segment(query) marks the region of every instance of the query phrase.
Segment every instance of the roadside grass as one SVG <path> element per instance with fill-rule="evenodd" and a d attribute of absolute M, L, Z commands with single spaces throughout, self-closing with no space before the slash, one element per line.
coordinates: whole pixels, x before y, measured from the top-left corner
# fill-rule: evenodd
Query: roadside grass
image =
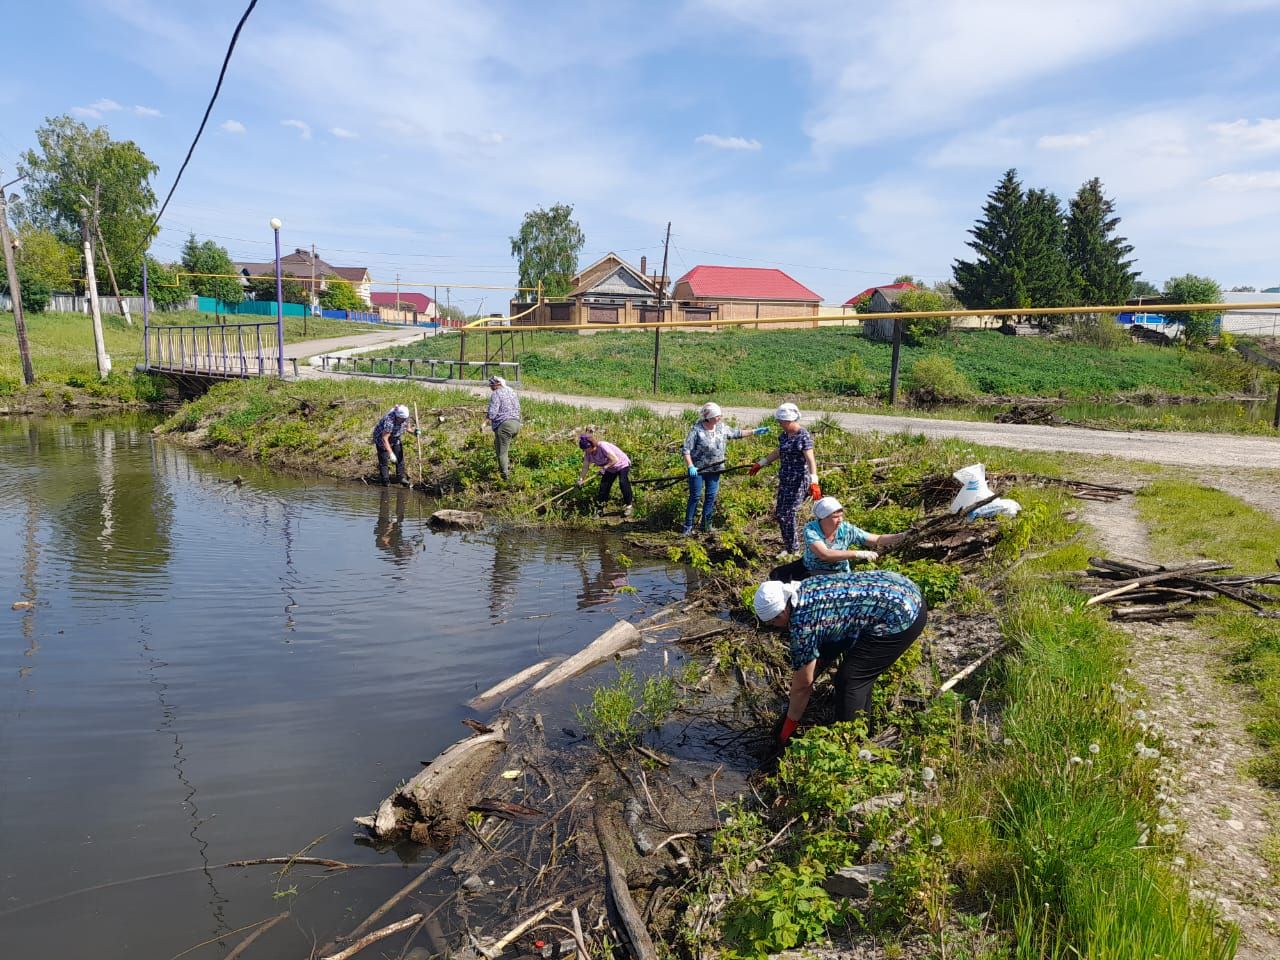
<path fill-rule="evenodd" d="M 105 346 L 112 359 L 112 374 L 106 382 L 99 382 L 91 320 L 88 316 L 75 313 L 44 312 L 25 315 L 29 346 L 37 378 L 36 395 L 51 399 L 62 396 L 62 388 L 82 389 L 91 397 L 126 403 L 149 403 L 160 399 L 160 389 L 147 378 L 134 374 L 134 366 L 142 360 L 142 316 L 136 316 L 131 327 L 117 314 L 104 314 L 102 320 Z M 25 392 L 12 312 L 0 312 L 0 398 Z M 304 339 L 302 318 L 285 319 L 285 342 L 370 332 L 370 325 L 308 317 Z M 154 312 L 151 319 L 155 325 L 198 325 L 216 322 L 213 315 L 192 311 Z"/>
<path fill-rule="evenodd" d="M 1238 357 L 1137 344 L 1110 350 L 1036 337 L 1008 337 L 992 332 L 955 333 L 922 347 L 903 346 L 903 370 L 925 357 L 945 355 L 977 393 L 989 395 L 1109 399 L 1134 390 L 1202 396 L 1241 392 L 1270 378 Z M 799 399 L 865 396 L 878 399 L 887 393 L 891 347 L 864 339 L 857 327 L 786 331 L 755 331 L 736 328 L 716 333 L 670 332 L 662 340 L 660 395 L 667 398 L 706 396 L 730 403 L 772 403 L 781 395 Z M 528 386 L 572 392 L 635 397 L 651 395 L 653 337 L 642 331 L 594 331 L 592 336 L 546 332 L 521 333 L 516 329 L 522 380 Z M 400 356 L 458 358 L 458 341 L 452 334 L 398 349 Z M 467 359 L 485 359 L 485 349 L 497 349 L 481 332 L 467 335 Z"/>
<path fill-rule="evenodd" d="M 1275 572 L 1280 561 L 1280 522 L 1229 494 L 1187 482 L 1161 481 L 1145 487 L 1138 498 L 1141 516 L 1148 525 L 1157 560 L 1176 561 L 1197 558 L 1219 560 L 1244 573 Z M 1257 738 L 1262 752 L 1252 771 L 1269 788 L 1280 789 L 1280 621 L 1265 619 L 1246 612 L 1235 602 L 1222 600 L 1215 611 L 1196 619 L 1199 627 L 1223 643 L 1228 678 L 1252 691 L 1246 705 L 1251 717 L 1250 732 Z"/>

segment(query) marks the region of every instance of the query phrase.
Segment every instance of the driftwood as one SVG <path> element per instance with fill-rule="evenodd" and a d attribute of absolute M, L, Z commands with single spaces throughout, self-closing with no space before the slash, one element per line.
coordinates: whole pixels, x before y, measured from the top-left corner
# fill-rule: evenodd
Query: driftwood
<path fill-rule="evenodd" d="M 1082 589 L 1095 593 L 1086 605 L 1110 605 L 1113 618 L 1126 621 L 1184 619 L 1197 615 L 1191 606 L 1196 601 L 1224 597 L 1242 604 L 1261 617 L 1280 618 L 1280 593 L 1264 591 L 1258 587 L 1280 585 L 1280 574 L 1224 574 L 1219 571 L 1229 570 L 1229 564 L 1204 561 L 1173 567 L 1165 567 L 1140 560 L 1092 557 Z"/>
<path fill-rule="evenodd" d="M 617 843 L 606 826 L 602 804 L 597 800 L 595 811 L 595 830 L 605 867 L 607 901 L 617 922 L 626 936 L 629 948 L 635 960 L 657 960 L 657 953 L 651 938 L 627 886 L 626 875 L 617 851 Z"/>
<path fill-rule="evenodd" d="M 640 645 L 641 639 L 639 631 L 629 622 L 619 621 L 585 648 L 567 659 L 535 683 L 529 690 L 530 694 L 538 693 L 551 688 L 583 672 L 622 651 Z"/>
<path fill-rule="evenodd" d="M 255 931 L 251 933 L 226 956 L 223 960 L 236 960 L 258 939 L 273 927 L 281 922 L 289 916 L 288 912 L 283 912 L 261 923 Z"/>
<path fill-rule="evenodd" d="M 413 778 L 383 801 L 374 816 L 356 818 L 355 823 L 370 828 L 379 839 L 400 837 L 418 821 L 433 821 L 439 818 L 459 819 L 469 804 L 459 797 L 460 785 L 481 774 L 505 747 L 507 726 L 505 719 L 494 724 L 493 733 L 471 736 L 453 744 Z"/>
<path fill-rule="evenodd" d="M 563 898 L 558 900 L 541 909 L 510 930 L 491 944 L 477 945 L 479 952 L 491 959 L 500 956 L 503 951 L 524 932 L 552 913 L 564 904 Z"/>
<path fill-rule="evenodd" d="M 467 701 L 466 706 L 472 709 L 484 709 L 520 688 L 562 660 L 558 657 L 543 660 L 519 672 L 491 687 Z"/>
<path fill-rule="evenodd" d="M 368 934 L 352 945 L 336 954 L 324 956 L 320 960 L 347 960 L 371 944 L 414 926 L 423 920 L 424 914 L 416 913 L 411 916 Z"/>
<path fill-rule="evenodd" d="M 999 644 L 959 671 L 941 685 L 938 691 L 939 695 L 948 692 L 1008 647 L 1008 641 Z"/>
<path fill-rule="evenodd" d="M 432 526 L 463 529 L 471 529 L 481 526 L 484 521 L 484 515 L 477 511 L 466 511 L 446 509 L 434 511 L 429 520 Z"/>

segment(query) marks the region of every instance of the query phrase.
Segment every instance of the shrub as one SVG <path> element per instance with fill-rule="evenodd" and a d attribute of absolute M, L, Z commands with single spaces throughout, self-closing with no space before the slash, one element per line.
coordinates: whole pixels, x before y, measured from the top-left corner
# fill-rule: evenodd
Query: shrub
<path fill-rule="evenodd" d="M 920 345 L 925 341 L 938 337 L 948 330 L 950 322 L 948 317 L 908 319 L 903 321 L 903 338 L 906 343 L 913 345 Z M 897 297 L 898 306 L 902 311 L 917 312 L 937 311 L 945 308 L 942 296 L 935 292 L 926 290 L 908 290 Z"/>
<path fill-rule="evenodd" d="M 840 918 L 841 909 L 820 884 L 823 878 L 821 870 L 803 864 L 794 868 L 783 864 L 772 867 L 766 874 L 758 876 L 749 894 L 731 903 L 726 913 L 724 934 L 738 956 L 760 958 L 807 943 L 825 938 L 828 925 Z"/>
<path fill-rule="evenodd" d="M 1130 344 L 1132 340 L 1127 330 L 1110 315 L 1090 315 L 1073 320 L 1067 325 L 1064 339 L 1105 350 L 1113 350 Z"/>
<path fill-rule="evenodd" d="M 904 380 L 905 391 L 914 402 L 924 404 L 964 401 L 973 397 L 974 391 L 968 380 L 960 372 L 951 358 L 937 355 L 930 355 L 917 360 L 907 368 Z"/>
<path fill-rule="evenodd" d="M 857 396 L 868 396 L 875 391 L 876 379 L 873 373 L 868 370 L 861 356 L 855 353 L 847 355 L 834 363 L 819 381 L 819 388 L 826 392 Z"/>

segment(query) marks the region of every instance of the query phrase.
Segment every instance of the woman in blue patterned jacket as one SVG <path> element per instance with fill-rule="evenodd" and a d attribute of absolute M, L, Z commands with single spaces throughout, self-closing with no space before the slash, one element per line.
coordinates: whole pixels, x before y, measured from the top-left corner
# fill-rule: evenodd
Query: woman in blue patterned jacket
<path fill-rule="evenodd" d="M 817 677 L 832 662 L 839 661 L 835 675 L 837 719 L 847 721 L 868 710 L 874 681 L 906 651 L 923 630 L 927 620 L 927 605 L 919 587 L 903 575 L 888 571 L 869 571 L 810 578 L 799 583 L 765 582 L 757 589 L 753 602 L 756 614 L 763 623 L 788 631 L 792 672 L 788 706 L 777 728 L 778 742 L 784 745 L 793 734 L 807 706 Z"/>
<path fill-rule="evenodd" d="M 724 424 L 722 411 L 719 405 L 709 401 L 700 409 L 698 422 L 691 428 L 682 446 L 682 452 L 687 470 L 689 491 L 682 534 L 686 536 L 691 535 L 697 514 L 698 502 L 702 498 L 701 530 L 710 533 L 721 475 L 725 466 L 727 441 L 768 434 L 768 428 L 762 427 L 747 431 L 728 427 Z"/>

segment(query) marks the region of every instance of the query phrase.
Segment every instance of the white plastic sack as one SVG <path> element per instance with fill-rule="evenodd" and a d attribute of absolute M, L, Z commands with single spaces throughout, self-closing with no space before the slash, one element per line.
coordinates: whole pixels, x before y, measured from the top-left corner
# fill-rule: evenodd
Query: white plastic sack
<path fill-rule="evenodd" d="M 950 512 L 957 513 L 968 507 L 994 495 L 987 483 L 984 464 L 976 463 L 960 469 L 953 474 L 953 478 L 962 485 L 962 489 L 957 493 L 950 506 Z"/>
<path fill-rule="evenodd" d="M 1007 498 L 999 498 L 989 502 L 978 508 L 969 512 L 966 519 L 973 520 L 990 517 L 1003 516 L 1015 517 L 1022 508 L 1017 501 Z"/>

